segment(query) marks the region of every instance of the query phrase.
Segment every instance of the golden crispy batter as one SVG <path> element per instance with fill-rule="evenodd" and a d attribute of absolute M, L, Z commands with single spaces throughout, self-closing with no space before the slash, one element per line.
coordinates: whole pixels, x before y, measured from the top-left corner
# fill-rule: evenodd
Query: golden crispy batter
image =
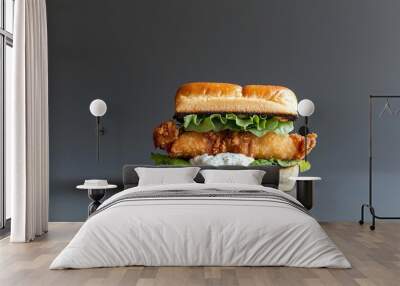
<path fill-rule="evenodd" d="M 183 132 L 167 151 L 172 157 L 192 158 L 199 155 L 206 154 L 216 154 L 220 153 L 227 152 L 224 146 L 224 137 L 222 133 L 206 132 L 208 133 L 188 132 Z"/>
<path fill-rule="evenodd" d="M 298 134 L 291 134 L 289 135 L 293 143 L 293 144 L 297 146 L 297 151 L 294 156 L 294 159 L 304 159 L 305 155 L 305 144 L 304 140 L 305 140 L 304 136 L 302 136 Z M 309 154 L 316 145 L 317 141 L 317 137 L 318 137 L 316 133 L 311 133 L 307 135 L 307 154 Z"/>
<path fill-rule="evenodd" d="M 155 146 L 167 151 L 169 155 L 173 157 L 192 158 L 199 155 L 206 154 L 213 155 L 226 152 L 239 153 L 258 159 L 279 159 L 284 160 L 303 159 L 305 155 L 304 141 L 304 137 L 298 134 L 283 135 L 273 132 L 269 132 L 262 137 L 258 137 L 249 132 L 230 132 L 232 131 L 199 133 L 197 132 L 182 132 L 180 135 L 177 126 L 170 121 L 162 124 L 154 130 L 154 142 Z M 316 140 L 317 136 L 315 133 L 307 134 L 307 155 L 316 145 Z"/>
<path fill-rule="evenodd" d="M 257 137 L 251 133 L 245 132 L 247 133 L 232 132 L 227 138 L 227 142 L 229 152 L 245 154 L 256 159 L 271 159 L 271 158 L 284 160 L 303 159 L 305 154 L 304 149 L 304 137 L 298 134 L 283 135 L 270 132 L 261 137 Z M 307 146 L 308 144 L 307 153 L 308 153 L 315 147 L 317 135 L 313 133 L 307 136 Z"/>
<path fill-rule="evenodd" d="M 168 121 L 163 123 L 159 126 L 160 127 L 155 128 L 153 134 L 153 141 L 156 148 L 158 148 L 168 150 L 173 142 L 178 139 L 179 134 L 179 130 L 176 125 L 174 121 Z"/>

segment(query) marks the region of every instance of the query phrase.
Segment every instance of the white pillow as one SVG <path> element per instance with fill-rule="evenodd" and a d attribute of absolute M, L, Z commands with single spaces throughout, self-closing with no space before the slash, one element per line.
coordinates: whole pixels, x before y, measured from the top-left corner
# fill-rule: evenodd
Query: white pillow
<path fill-rule="evenodd" d="M 257 185 L 261 185 L 263 178 L 265 174 L 265 171 L 259 170 L 214 170 L 210 169 L 208 170 L 203 170 L 200 172 L 204 178 L 206 184 L 211 183 L 231 183 L 240 184 Z"/>
<path fill-rule="evenodd" d="M 173 168 L 154 168 L 138 167 L 134 169 L 138 175 L 139 179 L 138 186 L 153 185 L 178 184 L 191 183 L 195 183 L 194 180 L 200 169 L 201 168 L 195 167 Z"/>

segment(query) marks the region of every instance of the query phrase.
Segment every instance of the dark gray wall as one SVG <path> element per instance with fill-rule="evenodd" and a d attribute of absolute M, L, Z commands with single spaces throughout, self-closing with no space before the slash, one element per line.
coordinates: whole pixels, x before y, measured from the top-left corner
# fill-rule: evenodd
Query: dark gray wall
<path fill-rule="evenodd" d="M 53 0 L 47 3 L 48 9 L 50 105 L 50 220 L 55 221 L 77 221 L 85 219 L 88 200 L 86 193 L 73 188 L 85 178 L 107 178 L 112 182 L 120 182 L 123 163 L 150 163 L 149 156 L 152 151 L 152 129 L 163 120 L 170 118 L 173 114 L 175 89 L 182 83 L 190 81 L 217 81 L 243 84 L 256 83 L 269 83 L 285 85 L 293 89 L 300 98 L 311 98 L 316 104 L 317 110 L 311 121 L 312 128 L 319 133 L 318 147 L 311 156 L 313 167 L 311 174 L 323 176 L 323 181 L 318 183 L 314 215 L 321 220 L 358 220 L 360 203 L 367 199 L 368 145 L 368 93 L 400 93 L 400 1 L 355 0 L 327 1 L 308 0 L 298 1 L 289 0 L 263 1 L 259 0 L 227 1 L 206 0 L 200 1 L 131 1 L 91 0 L 81 1 Z M 377 205 L 381 216 L 396 213 L 400 200 L 398 155 L 400 118 L 379 124 L 377 154 L 381 159 L 376 175 Z M 107 102 L 109 108 L 104 120 L 107 133 L 102 139 L 102 160 L 99 165 L 95 159 L 95 121 L 88 111 L 89 102 L 97 97 Z"/>

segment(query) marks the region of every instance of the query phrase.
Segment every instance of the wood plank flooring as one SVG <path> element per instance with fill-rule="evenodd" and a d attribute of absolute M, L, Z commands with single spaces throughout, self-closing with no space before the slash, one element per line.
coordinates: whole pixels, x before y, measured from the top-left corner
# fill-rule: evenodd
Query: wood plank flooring
<path fill-rule="evenodd" d="M 51 223 L 49 233 L 45 236 L 31 243 L 25 244 L 10 244 L 7 238 L 0 241 L 0 286 L 39 285 L 73 286 L 78 285 L 108 285 L 165 286 L 197 285 L 201 286 L 214 285 L 240 286 L 287 285 L 311 286 L 316 285 L 354 285 L 369 286 L 373 285 L 382 286 L 400 285 L 400 223 L 378 223 L 376 232 L 371 232 L 367 225 L 361 226 L 355 223 L 344 223 L 322 224 L 325 230 L 352 263 L 353 268 L 348 270 L 332 269 L 312 269 L 277 267 L 134 267 L 91 269 L 85 270 L 48 270 L 48 266 L 54 258 L 66 245 L 80 227 L 82 223 Z"/>

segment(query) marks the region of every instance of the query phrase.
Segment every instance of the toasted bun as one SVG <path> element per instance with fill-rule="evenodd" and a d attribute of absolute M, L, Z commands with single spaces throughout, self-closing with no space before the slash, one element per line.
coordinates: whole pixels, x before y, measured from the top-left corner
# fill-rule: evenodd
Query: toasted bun
<path fill-rule="evenodd" d="M 177 91 L 175 99 L 175 106 L 176 116 L 179 117 L 187 114 L 198 113 L 228 113 L 273 115 L 280 116 L 297 117 L 297 99 L 294 93 L 289 89 L 281 86 L 259 85 L 248 85 L 243 88 L 239 85 L 224 83 L 216 83 L 196 82 L 182 85 Z"/>

